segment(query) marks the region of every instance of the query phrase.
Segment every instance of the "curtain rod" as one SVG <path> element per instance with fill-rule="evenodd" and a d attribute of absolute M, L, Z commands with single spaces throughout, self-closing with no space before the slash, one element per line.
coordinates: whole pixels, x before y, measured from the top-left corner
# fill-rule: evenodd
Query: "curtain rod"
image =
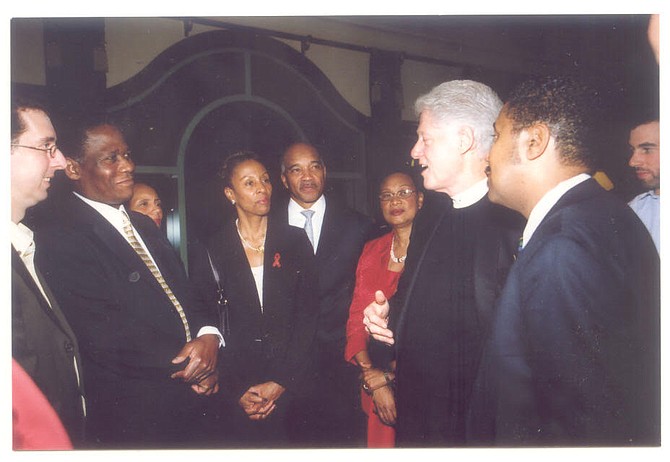
<path fill-rule="evenodd" d="M 302 35 L 251 26 L 235 24 L 211 19 L 194 17 L 185 17 L 175 18 L 170 18 L 183 21 L 186 36 L 192 29 L 193 24 L 198 24 L 213 27 L 235 30 L 244 30 L 260 35 L 273 37 L 297 41 L 301 43 L 301 49 L 303 53 L 309 49 L 310 44 L 315 44 L 371 54 L 377 51 L 390 51 L 371 47 L 315 37 L 310 35 Z M 408 60 L 454 67 L 461 67 L 465 65 L 464 63 L 403 52 L 398 52 L 403 60 Z"/>

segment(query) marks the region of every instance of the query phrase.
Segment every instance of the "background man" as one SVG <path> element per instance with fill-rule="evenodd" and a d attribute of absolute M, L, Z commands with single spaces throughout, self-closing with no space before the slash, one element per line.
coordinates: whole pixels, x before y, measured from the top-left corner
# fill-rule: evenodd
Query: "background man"
<path fill-rule="evenodd" d="M 483 344 L 492 313 L 493 303 L 503 284 L 508 268 L 512 264 L 520 230 L 520 217 L 505 208 L 493 204 L 487 199 L 486 159 L 492 140 L 492 125 L 502 105 L 497 95 L 486 85 L 472 81 L 450 81 L 439 85 L 416 101 L 415 110 L 419 118 L 418 139 L 410 154 L 421 166 L 425 188 L 438 193 L 430 196 L 434 203 L 423 209 L 412 234 L 405 269 L 390 305 L 390 327 L 395 340 L 397 418 L 397 446 L 459 446 L 465 444 L 465 415 Z M 386 317 L 389 311 L 389 304 L 378 291 L 378 304 L 373 303 L 365 310 L 368 316 L 371 309 Z M 376 364 L 384 354 L 388 362 L 392 350 L 371 342 L 370 349 Z"/>
<path fill-rule="evenodd" d="M 355 273 L 358 260 L 364 244 L 370 236 L 372 223 L 370 219 L 355 211 L 345 208 L 332 197 L 324 195 L 326 176 L 326 167 L 315 147 L 304 143 L 297 143 L 288 147 L 282 158 L 281 178 L 290 195 L 288 203 L 277 208 L 291 226 L 304 228 L 313 245 L 318 267 L 319 324 L 317 329 L 315 354 L 316 362 L 316 376 L 312 382 L 313 390 L 306 402 L 306 427 L 302 436 L 308 445 L 328 447 L 365 446 L 365 421 L 360 406 L 358 370 L 344 360 L 344 349 L 346 341 L 346 324 L 355 282 Z"/>
<path fill-rule="evenodd" d="M 10 232 L 12 247 L 12 355 L 44 394 L 64 425 L 74 446 L 82 445 L 84 433 L 84 398 L 79 375 L 81 362 L 77 340 L 60 307 L 34 262 L 35 248 L 32 231 L 22 223 L 27 209 L 46 199 L 48 189 L 55 172 L 64 168 L 66 163 L 62 153 L 57 146 L 56 133 L 48 115 L 41 106 L 28 102 L 17 101 L 12 105 L 10 163 L 11 187 L 11 219 Z M 55 447 L 49 446 L 38 449 L 51 449 Z M 17 392 L 14 396 L 26 396 Z"/>
<path fill-rule="evenodd" d="M 629 143 L 631 154 L 629 165 L 634 169 L 638 179 L 648 190 L 638 195 L 629 202 L 630 206 L 640 218 L 650 233 L 658 251 L 660 252 L 660 126 L 658 117 L 652 117 L 635 124 L 630 132 Z"/>
<path fill-rule="evenodd" d="M 215 369 L 219 340 L 212 316 L 205 307 L 193 302 L 184 270 L 176 254 L 153 222 L 142 214 L 126 211 L 122 205 L 132 195 L 134 166 L 129 149 L 120 131 L 113 125 L 95 122 L 83 126 L 62 143 L 68 153 L 66 174 L 74 186 L 74 192 L 65 199 L 55 224 L 37 233 L 38 243 L 44 247 L 38 258 L 52 287 L 81 343 L 89 405 L 89 436 L 92 442 L 103 447 L 180 447 L 189 444 L 197 447 L 203 436 L 203 406 L 207 403 L 195 395 L 217 392 Z"/>
<path fill-rule="evenodd" d="M 588 174 L 594 170 L 595 154 L 591 146 L 597 121 L 597 93 L 567 78 L 546 78 L 527 81 L 512 93 L 495 123 L 496 140 L 490 152 L 489 198 L 521 213 L 528 219 L 523 235 L 523 248 L 512 268 L 498 302 L 472 401 L 469 431 L 472 442 L 496 445 L 595 445 L 660 445 L 660 390 L 659 259 L 648 233 L 627 205 L 602 189 Z"/>

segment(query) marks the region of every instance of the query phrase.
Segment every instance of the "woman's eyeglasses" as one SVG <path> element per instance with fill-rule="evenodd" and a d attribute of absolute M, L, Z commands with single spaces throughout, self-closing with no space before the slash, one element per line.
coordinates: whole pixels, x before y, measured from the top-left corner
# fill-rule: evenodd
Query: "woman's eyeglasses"
<path fill-rule="evenodd" d="M 402 189 L 396 192 L 397 193 L 385 192 L 379 194 L 379 199 L 384 202 L 391 201 L 394 197 L 398 197 L 400 199 L 406 199 L 413 195 L 417 191 L 407 188 L 406 189 Z"/>

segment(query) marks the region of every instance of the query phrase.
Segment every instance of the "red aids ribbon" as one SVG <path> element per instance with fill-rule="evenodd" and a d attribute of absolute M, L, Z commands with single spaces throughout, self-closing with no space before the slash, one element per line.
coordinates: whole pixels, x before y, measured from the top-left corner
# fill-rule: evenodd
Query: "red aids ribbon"
<path fill-rule="evenodd" d="M 280 259 L 281 257 L 279 253 L 275 253 L 273 262 L 272 267 L 281 268 L 281 264 Z"/>

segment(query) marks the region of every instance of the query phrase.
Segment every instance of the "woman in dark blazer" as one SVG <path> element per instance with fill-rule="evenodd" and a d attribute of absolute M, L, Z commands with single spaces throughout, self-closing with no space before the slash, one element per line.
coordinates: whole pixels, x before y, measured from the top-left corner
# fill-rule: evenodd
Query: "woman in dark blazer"
<path fill-rule="evenodd" d="M 315 333 L 317 310 L 315 271 L 311 246 L 303 230 L 283 225 L 269 217 L 272 188 L 267 170 L 254 153 L 240 152 L 227 158 L 220 171 L 225 197 L 234 206 L 237 218 L 228 222 L 206 242 L 205 248 L 194 249 L 191 271 L 191 277 L 205 299 L 213 306 L 220 297 L 227 301 L 224 335 L 225 343 L 219 362 L 221 396 L 224 406 L 221 418 L 232 423 L 221 440 L 227 440 L 229 446 L 245 447 L 274 446 L 291 446 L 289 423 L 292 402 L 300 391 L 311 363 L 310 353 Z"/>

